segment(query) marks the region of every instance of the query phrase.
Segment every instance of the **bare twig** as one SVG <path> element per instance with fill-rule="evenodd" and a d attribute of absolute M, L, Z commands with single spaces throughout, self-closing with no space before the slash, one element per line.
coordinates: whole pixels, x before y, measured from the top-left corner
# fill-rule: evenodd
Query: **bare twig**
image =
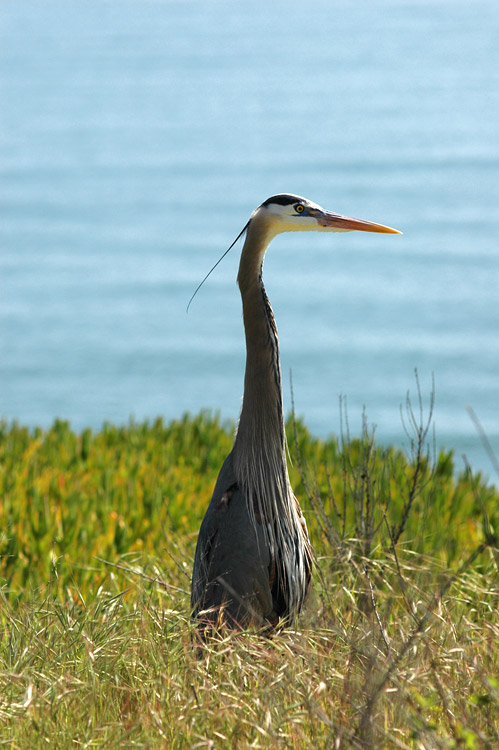
<path fill-rule="evenodd" d="M 429 413 L 425 425 L 424 420 L 424 411 L 420 384 L 417 370 L 415 370 L 419 409 L 419 421 L 416 420 L 409 393 L 406 398 L 406 406 L 407 418 L 414 437 L 406 424 L 401 407 L 401 417 L 404 430 L 411 442 L 414 466 L 414 471 L 408 497 L 405 503 L 401 520 L 397 528 L 392 528 L 392 544 L 395 545 L 404 531 L 410 511 L 416 496 L 421 489 L 419 483 L 423 468 L 423 463 L 426 438 L 432 421 L 435 397 L 434 377 L 432 377 L 432 389 L 430 395 Z"/>
<path fill-rule="evenodd" d="M 175 586 L 166 582 L 159 578 L 154 578 L 141 571 L 134 569 L 124 565 L 105 560 L 94 555 L 94 559 L 107 565 L 124 571 L 131 574 L 139 576 L 153 583 L 155 583 L 166 589 L 170 589 L 184 594 L 188 594 L 190 593 L 186 590 Z"/>
<path fill-rule="evenodd" d="M 363 561 L 362 565 L 368 584 L 370 592 L 371 601 L 373 608 L 377 621 L 381 635 L 385 645 L 387 654 L 391 653 L 390 652 L 390 646 L 387 637 L 386 631 L 382 623 L 379 615 L 375 598 L 374 591 L 367 568 Z"/>
<path fill-rule="evenodd" d="M 499 475 L 499 461 L 493 449 L 482 425 L 471 405 L 466 408 L 473 422 L 484 448 L 487 453 L 495 471 Z"/>

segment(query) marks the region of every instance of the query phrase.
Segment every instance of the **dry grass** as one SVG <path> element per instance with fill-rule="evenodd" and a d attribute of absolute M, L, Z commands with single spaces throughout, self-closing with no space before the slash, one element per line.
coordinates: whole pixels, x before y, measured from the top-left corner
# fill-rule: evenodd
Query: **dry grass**
<path fill-rule="evenodd" d="M 313 595 L 297 629 L 265 640 L 253 633 L 231 634 L 208 643 L 200 653 L 194 648 L 186 594 L 165 589 L 120 570 L 110 572 L 106 587 L 85 603 L 70 591 L 66 602 L 57 603 L 47 590 L 44 600 L 36 597 L 15 608 L 4 600 L 0 713 L 2 743 L 11 748 L 195 748 L 358 748 L 496 748 L 499 744 L 499 656 L 498 589 L 490 584 L 496 577 L 495 564 L 485 551 L 480 572 L 468 561 L 453 578 L 430 560 L 406 553 L 401 560 L 360 560 L 360 567 L 347 558 L 326 586 L 330 561 L 322 559 Z"/>
<path fill-rule="evenodd" d="M 229 634 L 195 649 L 187 593 L 198 522 L 211 487 L 219 450 L 231 437 L 216 424 L 202 418 L 165 427 L 159 423 L 120 430 L 108 427 L 99 435 L 76 436 L 60 422 L 50 433 L 30 435 L 16 426 L 3 431 L 2 511 L 4 553 L 0 609 L 0 746 L 20 750 L 43 748 L 244 748 L 410 748 L 416 750 L 499 747 L 499 592 L 497 534 L 498 492 L 471 475 L 453 478 L 450 457 L 443 455 L 433 464 L 420 446 L 426 439 L 425 428 L 416 428 L 411 461 L 391 449 L 379 449 L 369 435 L 340 447 L 311 440 L 299 424 L 294 431 L 295 482 L 305 506 L 317 559 L 312 594 L 296 628 L 266 639 L 254 633 Z M 190 507 L 201 483 L 203 497 Z M 184 459 L 193 454 L 197 468 Z"/>

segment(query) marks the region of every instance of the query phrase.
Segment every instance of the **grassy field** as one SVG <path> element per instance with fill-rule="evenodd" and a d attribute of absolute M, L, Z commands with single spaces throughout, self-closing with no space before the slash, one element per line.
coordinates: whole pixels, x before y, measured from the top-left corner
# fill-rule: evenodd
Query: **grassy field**
<path fill-rule="evenodd" d="M 30 748 L 499 748 L 499 605 L 499 492 L 472 474 L 454 475 L 452 455 L 426 456 L 427 426 L 419 424 L 408 409 L 410 455 L 378 446 L 365 429 L 363 439 L 322 442 L 310 436 L 302 423 L 288 424 L 292 483 L 305 511 L 317 559 L 312 593 L 296 628 L 266 640 L 253 633 L 234 634 L 208 644 L 199 655 L 193 647 L 188 594 L 196 537 L 221 461 L 231 448 L 233 427 L 205 414 L 164 425 L 161 421 L 75 433 L 60 420 L 48 431 L 30 430 L 11 423 L 0 425 L 0 748 Z"/>

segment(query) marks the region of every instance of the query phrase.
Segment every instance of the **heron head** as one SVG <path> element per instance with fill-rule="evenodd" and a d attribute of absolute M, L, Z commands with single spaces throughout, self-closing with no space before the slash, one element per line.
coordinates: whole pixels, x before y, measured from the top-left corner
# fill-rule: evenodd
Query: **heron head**
<path fill-rule="evenodd" d="M 232 243 L 210 270 L 195 290 L 187 306 L 187 312 L 194 297 L 204 282 L 241 237 L 247 232 L 247 237 L 245 246 L 249 252 L 250 246 L 261 266 L 269 242 L 278 234 L 293 231 L 326 231 L 343 232 L 356 230 L 381 233 L 402 234 L 398 230 L 379 224 L 342 215 L 327 211 L 317 204 L 303 197 L 291 194 L 276 194 L 265 201 L 253 211 L 249 220 Z"/>
<path fill-rule="evenodd" d="M 250 221 L 265 222 L 269 232 L 273 235 L 293 231 L 326 231 L 343 232 L 355 230 L 382 233 L 402 234 L 398 230 L 379 224 L 342 215 L 327 211 L 317 204 L 300 196 L 289 194 L 277 194 L 267 199 L 253 212 Z"/>

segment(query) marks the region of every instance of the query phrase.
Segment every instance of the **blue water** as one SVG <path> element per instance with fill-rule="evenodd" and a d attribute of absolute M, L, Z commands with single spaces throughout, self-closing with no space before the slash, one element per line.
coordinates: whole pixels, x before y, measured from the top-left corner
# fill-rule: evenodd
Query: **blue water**
<path fill-rule="evenodd" d="M 465 452 L 472 465 L 493 477 L 492 467 L 465 407 L 473 406 L 494 449 L 499 453 L 499 6 L 498 0 L 299 2 L 125 2 L 60 2 L 18 0 L 0 3 L 1 96 L 0 415 L 31 425 L 49 425 L 56 416 L 69 419 L 75 428 L 161 415 L 168 419 L 206 407 L 237 419 L 242 389 L 245 350 L 236 278 L 239 250 L 235 247 L 203 287 L 186 316 L 185 307 L 195 287 L 243 226 L 254 207 L 274 192 L 299 192 L 329 209 L 395 226 L 405 233 L 400 237 L 356 233 L 283 235 L 272 243 L 265 265 L 265 281 L 279 325 L 285 405 L 290 408 L 290 370 L 296 411 L 318 436 L 339 432 L 339 395 L 346 397 L 351 433 L 359 433 L 363 406 L 380 439 L 407 446 L 399 411 L 409 389 L 416 402 L 415 367 L 427 405 L 434 374 L 436 397 L 434 420 L 436 444 L 455 449 L 459 469 Z"/>

